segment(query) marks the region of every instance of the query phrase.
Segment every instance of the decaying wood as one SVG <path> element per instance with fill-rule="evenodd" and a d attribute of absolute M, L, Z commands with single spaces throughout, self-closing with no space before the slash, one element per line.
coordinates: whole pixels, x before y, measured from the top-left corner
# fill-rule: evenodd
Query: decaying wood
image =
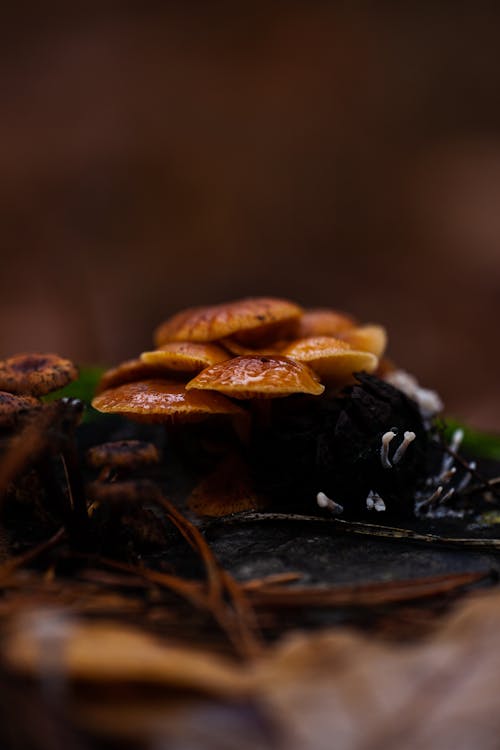
<path fill-rule="evenodd" d="M 323 517 L 292 513 L 285 513 L 245 511 L 225 518 L 225 523 L 232 524 L 262 522 L 266 523 L 278 521 L 306 523 L 328 524 L 345 533 L 364 536 L 408 541 L 417 543 L 449 547 L 466 548 L 496 551 L 500 550 L 500 538 L 450 537 L 427 533 L 422 533 L 415 530 L 354 521 L 349 521 L 333 517 Z M 210 524 L 216 523 L 212 520 Z"/>

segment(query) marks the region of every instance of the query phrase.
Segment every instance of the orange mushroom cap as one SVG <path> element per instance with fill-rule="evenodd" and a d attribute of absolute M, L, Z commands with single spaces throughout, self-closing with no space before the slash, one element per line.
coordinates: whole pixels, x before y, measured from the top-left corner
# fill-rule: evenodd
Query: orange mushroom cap
<path fill-rule="evenodd" d="M 41 396 L 63 387 L 77 378 L 78 370 L 70 360 L 64 359 L 55 354 L 26 353 L 28 354 L 18 354 L 0 362 L 0 389 L 11 393 L 35 396 Z"/>
<path fill-rule="evenodd" d="M 193 389 L 213 390 L 238 399 L 287 396 L 296 393 L 305 393 L 319 396 L 324 390 L 324 386 L 319 382 L 319 378 L 306 366 L 285 356 L 240 356 L 215 365 L 204 370 L 188 383 L 186 387 L 191 393 Z"/>
<path fill-rule="evenodd" d="M 210 343 L 201 343 L 189 342 L 170 342 L 155 350 L 143 352 L 140 356 L 140 360 L 149 365 L 157 365 L 169 370 L 188 373 L 198 372 L 204 368 L 225 360 L 229 358 L 230 354 L 220 346 Z"/>
<path fill-rule="evenodd" d="M 110 388 L 131 382 L 154 378 L 161 377 L 172 377 L 171 372 L 166 366 L 155 364 L 150 364 L 140 359 L 130 359 L 106 371 L 102 376 L 96 388 L 96 395 Z"/>
<path fill-rule="evenodd" d="M 194 391 L 188 392 L 180 382 L 157 379 L 148 380 L 131 382 L 103 391 L 92 400 L 92 407 L 102 412 L 120 414 L 136 421 L 148 422 L 195 421 L 213 415 L 248 416 L 245 411 L 219 393 L 202 393 Z"/>
<path fill-rule="evenodd" d="M 235 337 L 229 337 L 224 339 L 220 342 L 231 354 L 241 356 L 277 355 L 279 355 L 281 351 L 288 343 L 289 339 L 281 340 L 283 339 L 268 340 L 266 343 L 262 342 L 258 345 L 250 346 L 243 343 Z"/>
<path fill-rule="evenodd" d="M 343 381 L 350 378 L 354 373 L 360 371 L 372 372 L 378 367 L 378 359 L 373 353 L 354 350 L 348 343 L 333 337 L 319 336 L 300 339 L 290 344 L 282 353 L 302 363 L 307 363 L 315 372 L 325 379 Z"/>
<path fill-rule="evenodd" d="M 387 345 L 387 334 L 385 328 L 379 325 L 370 324 L 368 325 L 356 327 L 338 334 L 338 337 L 350 344 L 353 349 L 370 352 L 380 358 L 383 354 Z"/>
<path fill-rule="evenodd" d="M 345 313 L 326 308 L 307 309 L 298 322 L 297 338 L 303 338 L 313 336 L 336 336 L 340 333 L 348 330 L 356 325 L 356 320 L 351 316 Z"/>
<path fill-rule="evenodd" d="M 276 298 L 261 297 L 244 299 L 220 305 L 192 308 L 176 314 L 159 326 L 155 333 L 155 344 L 159 346 L 170 341 L 187 341 L 208 342 L 243 333 L 274 331 L 275 327 L 283 323 L 297 320 L 302 313 L 301 307 L 290 301 Z"/>

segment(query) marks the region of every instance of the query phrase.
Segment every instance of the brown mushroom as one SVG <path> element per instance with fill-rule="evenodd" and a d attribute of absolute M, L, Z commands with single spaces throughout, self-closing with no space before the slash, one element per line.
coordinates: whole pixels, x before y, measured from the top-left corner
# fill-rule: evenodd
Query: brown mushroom
<path fill-rule="evenodd" d="M 36 408 L 41 408 L 41 404 L 36 398 L 28 396 L 21 396 L 0 390 L 0 428 L 9 428 L 15 425 L 19 418 L 24 414 Z"/>
<path fill-rule="evenodd" d="M 277 355 L 279 355 L 282 349 L 288 344 L 288 340 L 278 339 L 270 341 L 270 340 L 265 344 L 261 342 L 258 346 L 252 346 L 246 345 L 240 341 L 235 337 L 229 337 L 224 339 L 220 342 L 232 355 L 241 356 Z"/>
<path fill-rule="evenodd" d="M 187 341 L 208 342 L 238 335 L 246 345 L 276 335 L 277 331 L 292 324 L 294 328 L 302 312 L 299 306 L 287 300 L 262 297 L 244 299 L 225 304 L 203 307 L 191 308 L 174 315 L 157 328 L 155 335 L 155 344 L 159 346 L 170 341 Z"/>
<path fill-rule="evenodd" d="M 107 442 L 99 445 L 93 446 L 87 450 L 86 457 L 88 465 L 92 468 L 97 469 L 108 468 L 131 471 L 158 463 L 160 459 L 157 447 L 153 444 L 148 442 L 137 440 L 122 440 L 120 441 Z"/>
<path fill-rule="evenodd" d="M 336 336 L 340 333 L 348 330 L 356 325 L 355 319 L 346 313 L 326 308 L 307 309 L 298 322 L 297 338 L 302 338 L 314 336 Z"/>
<path fill-rule="evenodd" d="M 210 343 L 201 343 L 189 342 L 170 342 L 163 345 L 157 350 L 143 352 L 139 359 L 147 365 L 159 366 L 171 371 L 177 371 L 183 373 L 195 373 L 207 367 L 230 358 L 230 354 L 220 346 Z"/>
<path fill-rule="evenodd" d="M 306 366 L 287 357 L 281 356 L 240 356 L 205 369 L 186 385 L 186 389 L 191 393 L 196 389 L 217 391 L 237 399 L 274 398 L 299 393 L 318 395 L 324 392 L 324 386 L 319 382 L 319 378 Z"/>
<path fill-rule="evenodd" d="M 324 379 L 342 382 L 350 379 L 353 373 L 361 371 L 374 372 L 378 365 L 378 359 L 373 353 L 353 350 L 348 343 L 334 337 L 320 336 L 298 339 L 286 348 L 283 353 L 294 360 L 307 364 Z"/>
<path fill-rule="evenodd" d="M 100 503 L 124 508 L 128 506 L 133 507 L 140 507 L 141 503 L 152 502 L 156 500 L 161 494 L 158 485 L 154 482 L 148 479 L 127 479 L 114 482 L 106 482 L 98 480 L 91 482 L 87 485 L 87 494 L 90 500 L 94 503 Z"/>
<path fill-rule="evenodd" d="M 353 349 L 370 352 L 380 358 L 383 354 L 387 345 L 387 334 L 385 328 L 379 325 L 372 324 L 363 326 L 355 327 L 349 330 L 339 333 L 338 337 L 350 344 Z"/>
<path fill-rule="evenodd" d="M 255 510 L 265 507 L 265 503 L 256 494 L 251 482 L 248 466 L 239 455 L 232 453 L 224 458 L 208 476 L 204 477 L 193 490 L 188 500 L 188 507 L 198 515 L 217 517 L 249 510 Z"/>
<path fill-rule="evenodd" d="M 180 382 L 157 379 L 150 379 L 125 384 L 103 391 L 93 399 L 92 406 L 99 411 L 109 413 L 120 414 L 136 421 L 144 422 L 197 421 L 213 415 L 225 415 L 237 417 L 247 416 L 245 411 L 219 393 L 202 393 L 195 391 L 188 391 Z"/>
<path fill-rule="evenodd" d="M 11 393 L 35 396 L 41 396 L 64 387 L 78 377 L 78 370 L 71 361 L 54 354 L 35 354 L 18 354 L 0 362 L 0 389 Z"/>
<path fill-rule="evenodd" d="M 104 372 L 96 388 L 96 394 L 126 383 L 165 376 L 169 376 L 169 370 L 165 367 L 157 364 L 153 365 L 138 359 L 130 359 Z"/>

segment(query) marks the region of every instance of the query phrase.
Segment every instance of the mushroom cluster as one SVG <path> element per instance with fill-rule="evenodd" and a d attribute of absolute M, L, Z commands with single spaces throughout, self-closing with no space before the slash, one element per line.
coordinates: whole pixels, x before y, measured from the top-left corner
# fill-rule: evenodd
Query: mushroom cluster
<path fill-rule="evenodd" d="M 429 427 L 418 404 L 418 388 L 409 394 L 381 379 L 394 373 L 394 367 L 383 358 L 388 339 L 383 327 L 375 324 L 361 325 L 351 316 L 332 309 L 305 310 L 291 301 L 267 297 L 243 299 L 225 304 L 187 309 L 169 318 L 156 329 L 154 337 L 155 348 L 104 373 L 92 404 L 98 411 L 120 414 L 138 421 L 184 423 L 216 417 L 229 418 L 241 440 L 236 457 L 234 449 L 213 475 L 206 477 L 193 494 L 192 506 L 200 513 L 214 514 L 214 498 L 223 497 L 225 511 L 257 506 L 264 495 L 289 506 L 297 501 L 316 499 L 317 506 L 338 513 L 349 498 L 351 512 L 385 510 L 388 504 L 407 509 L 413 506 L 415 480 L 426 468 Z M 251 477 L 242 486 L 242 476 Z"/>
<path fill-rule="evenodd" d="M 338 389 L 353 381 L 354 373 L 362 371 L 370 373 L 377 371 L 386 345 L 386 331 L 379 325 L 360 326 L 350 316 L 331 310 L 304 310 L 293 302 L 274 298 L 252 298 L 219 305 L 187 309 L 173 316 L 159 326 L 154 335 L 156 349 L 143 352 L 139 358 L 125 362 L 104 374 L 93 402 L 94 408 L 103 412 L 120 413 L 137 420 L 186 422 L 217 414 L 242 417 L 252 411 L 251 402 L 262 399 L 273 399 L 299 394 L 319 396 L 326 390 Z"/>

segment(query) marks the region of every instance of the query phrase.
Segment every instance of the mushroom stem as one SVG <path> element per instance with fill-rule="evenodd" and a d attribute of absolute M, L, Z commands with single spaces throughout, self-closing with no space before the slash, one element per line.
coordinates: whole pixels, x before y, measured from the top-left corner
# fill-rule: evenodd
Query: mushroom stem
<path fill-rule="evenodd" d="M 272 399 L 268 399 L 264 398 L 260 399 L 257 398 L 252 401 L 251 406 L 255 419 L 255 426 L 266 429 L 271 425 L 272 405 Z"/>
<path fill-rule="evenodd" d="M 376 491 L 370 490 L 366 499 L 366 506 L 367 510 L 374 510 L 378 512 L 385 511 L 386 507 L 385 503 L 383 499 Z"/>
<path fill-rule="evenodd" d="M 460 447 L 464 437 L 464 432 L 460 427 L 454 431 L 449 445 L 443 459 L 439 476 L 440 478 L 448 472 L 453 465 L 455 459 L 455 455 Z"/>
<path fill-rule="evenodd" d="M 476 462 L 472 460 L 469 464 L 470 470 L 465 473 L 457 487 L 456 490 L 459 494 L 461 492 L 469 485 L 473 475 L 473 472 L 476 468 Z"/>
<path fill-rule="evenodd" d="M 382 437 L 382 444 L 380 450 L 380 458 L 382 465 L 383 469 L 391 469 L 392 465 L 389 459 L 389 445 L 396 435 L 394 431 L 391 430 L 384 433 Z"/>
<path fill-rule="evenodd" d="M 338 515 L 342 514 L 344 509 L 343 506 L 331 499 L 326 494 L 322 492 L 318 492 L 316 498 L 317 504 L 320 508 L 324 508 L 329 510 L 333 515 Z"/>
<path fill-rule="evenodd" d="M 439 485 L 435 491 L 427 498 L 423 500 L 420 504 L 419 510 L 425 507 L 432 507 L 432 505 L 438 501 L 441 496 L 443 492 L 443 486 Z"/>
<path fill-rule="evenodd" d="M 397 465 L 401 460 L 406 452 L 410 444 L 415 440 L 416 436 L 415 432 L 411 431 L 404 431 L 404 438 L 400 445 L 397 449 L 393 456 L 392 461 L 393 465 Z"/>

